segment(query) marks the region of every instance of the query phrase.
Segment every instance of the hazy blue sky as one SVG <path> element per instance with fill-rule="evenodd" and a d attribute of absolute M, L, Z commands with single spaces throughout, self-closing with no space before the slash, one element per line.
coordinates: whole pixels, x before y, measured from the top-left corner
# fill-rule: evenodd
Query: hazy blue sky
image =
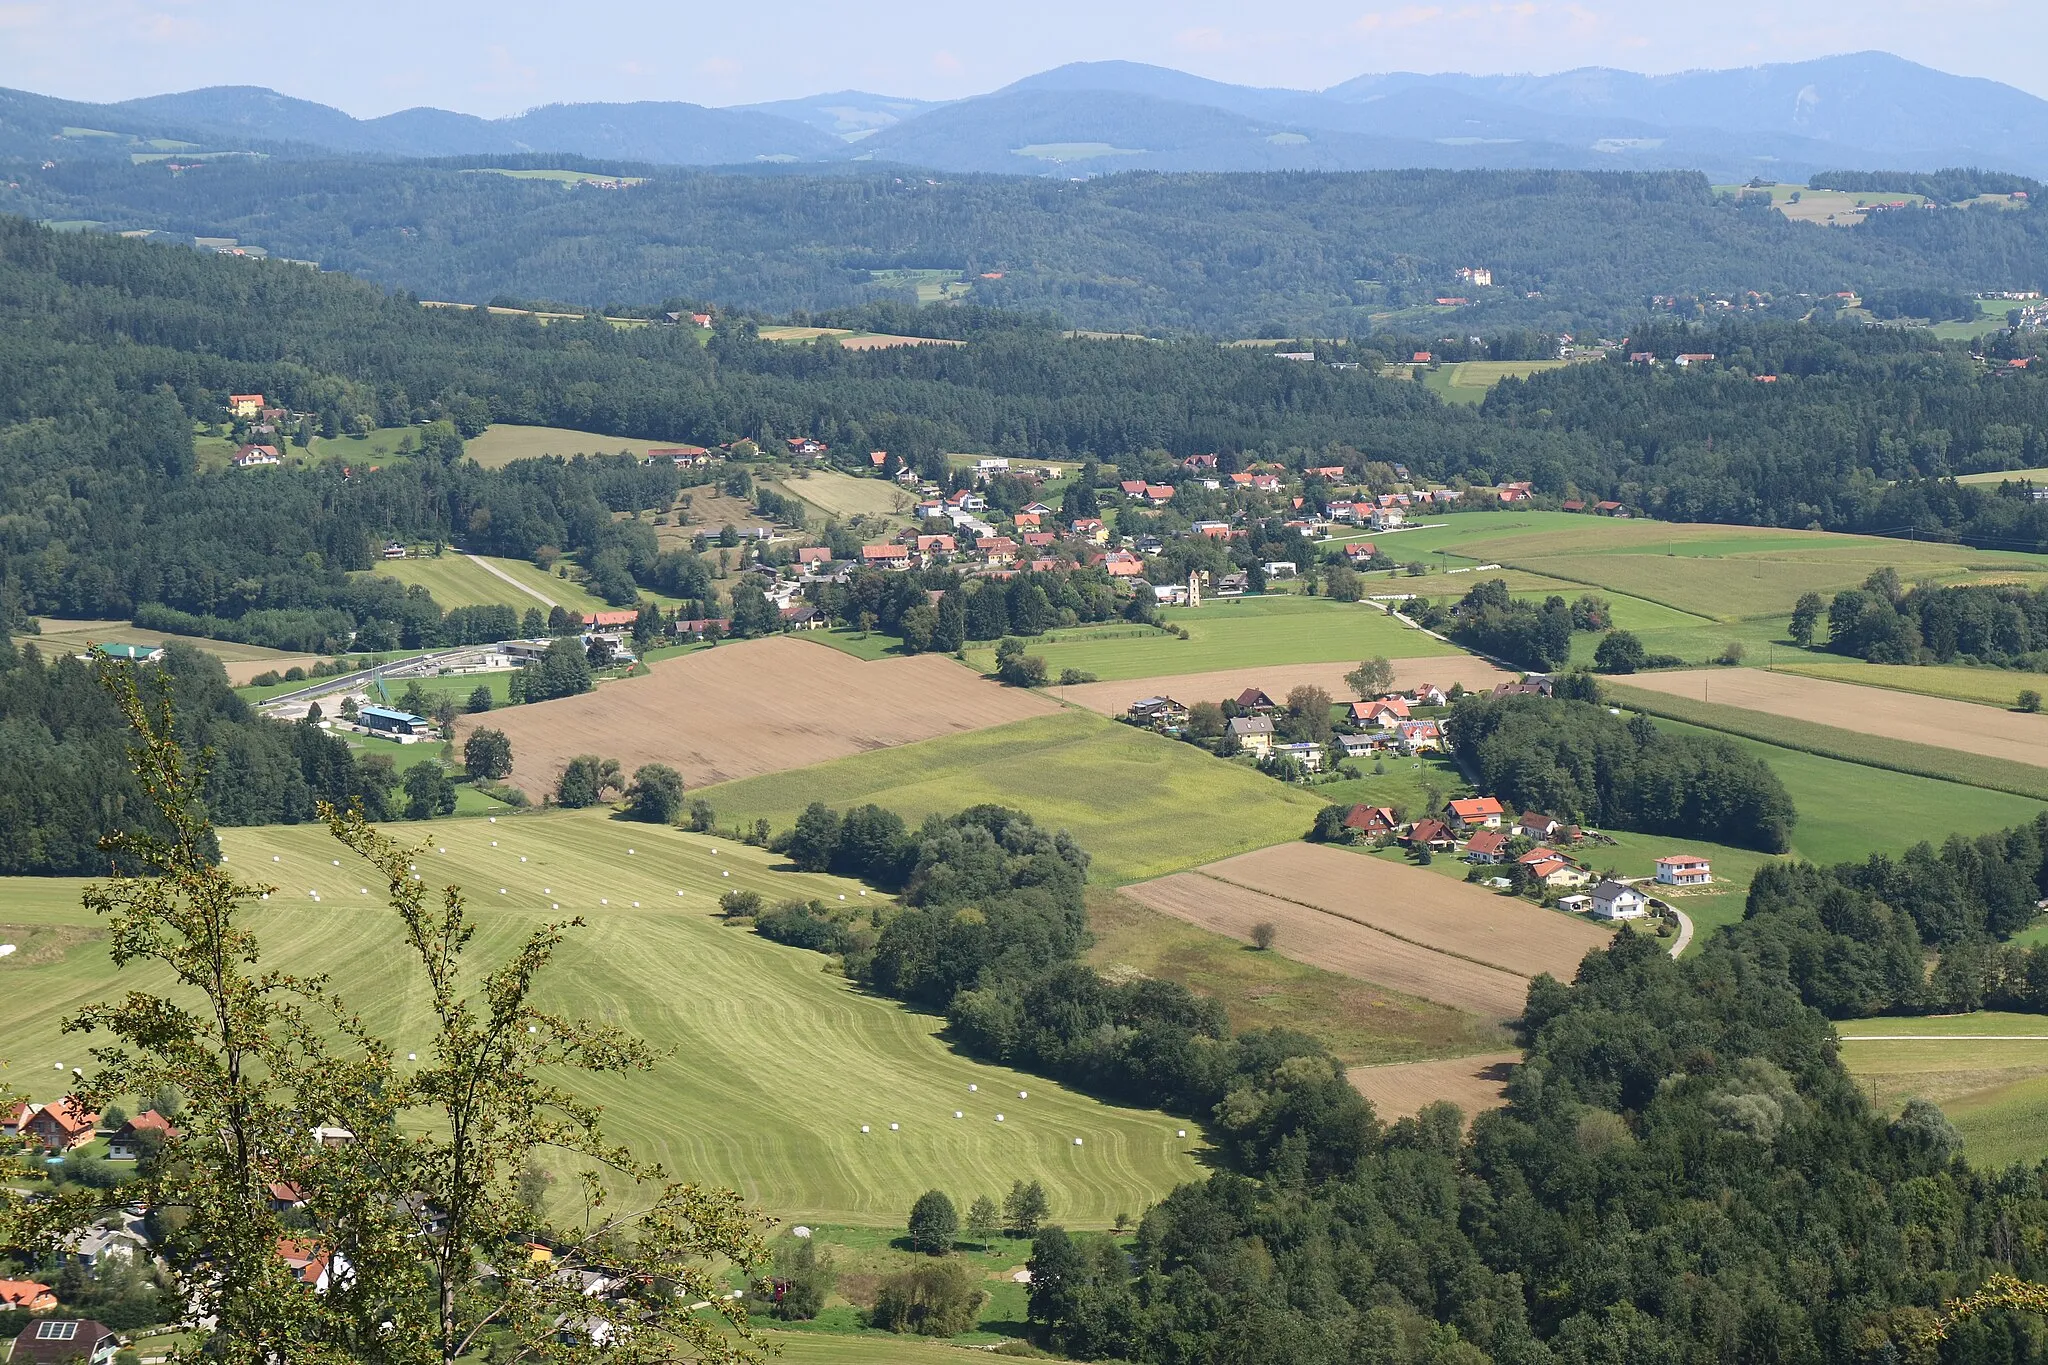
<path fill-rule="evenodd" d="M 2041 0 L 1299 0 L 1257 3 L 1042 0 L 1001 6 L 929 0 L 771 0 L 767 3 L 691 0 L 157 0 L 0 0 L 0 85 L 95 101 L 217 84 L 262 84 L 368 116 L 423 103 L 494 116 L 553 101 L 682 99 L 711 104 L 744 103 L 850 87 L 933 98 L 971 95 L 1065 61 L 1117 58 L 1154 62 L 1229 81 L 1314 89 L 1379 70 L 1552 71 L 1596 63 L 1650 71 L 1745 65 L 1877 48 L 1961 74 L 1989 76 L 2048 96 L 2048 4 Z"/>

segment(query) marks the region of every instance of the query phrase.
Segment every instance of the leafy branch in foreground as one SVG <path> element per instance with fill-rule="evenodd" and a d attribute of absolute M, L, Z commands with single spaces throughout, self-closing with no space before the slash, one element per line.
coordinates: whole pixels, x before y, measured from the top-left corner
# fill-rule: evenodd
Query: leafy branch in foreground
<path fill-rule="evenodd" d="M 110 836 L 105 851 L 142 872 L 87 889 L 84 902 L 109 920 L 116 967 L 157 966 L 176 984 L 167 995 L 138 991 L 80 1012 L 65 1029 L 110 1036 L 76 1094 L 89 1107 L 174 1086 L 188 1098 L 181 1128 L 117 1196 L 149 1205 L 190 1319 L 208 1330 L 204 1356 L 226 1362 L 381 1362 L 444 1365 L 485 1350 L 491 1360 L 732 1361 L 757 1359 L 743 1306 L 723 1296 L 712 1267 L 761 1261 L 758 1221 L 734 1193 L 677 1182 L 604 1138 L 598 1108 L 539 1076 L 543 1071 L 642 1072 L 654 1063 L 648 1048 L 618 1030 L 538 1009 L 530 997 L 574 921 L 538 925 L 511 959 L 480 973 L 463 961 L 474 932 L 459 887 L 429 888 L 408 850 L 351 813 L 322 808 L 334 836 L 377 868 L 421 976 L 434 1031 L 422 1064 L 407 1066 L 345 1006 L 326 980 L 266 970 L 247 913 L 275 888 L 238 880 L 216 860 L 213 832 L 198 801 L 206 773 L 177 744 L 168 684 L 159 676 L 147 701 L 133 666 L 103 664 L 100 678 L 136 735 L 130 758 L 162 829 Z M 0 1210 L 1 1241 L 51 1251 L 111 1206 L 107 1192 L 75 1189 Z M 584 1214 L 575 1230 L 547 1230 L 519 1195 L 549 1148 L 577 1166 Z"/>

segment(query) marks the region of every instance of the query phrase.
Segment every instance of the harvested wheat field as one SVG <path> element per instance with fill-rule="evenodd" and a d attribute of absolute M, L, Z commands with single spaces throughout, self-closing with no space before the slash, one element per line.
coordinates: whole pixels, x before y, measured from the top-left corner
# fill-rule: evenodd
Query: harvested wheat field
<path fill-rule="evenodd" d="M 1478 1113 L 1505 1105 L 1505 1088 L 1513 1067 L 1523 1060 L 1519 1052 L 1502 1052 L 1453 1059 L 1350 1068 L 1346 1075 L 1350 1082 L 1371 1104 L 1382 1122 L 1412 1116 L 1431 1103 L 1444 1099 L 1460 1107 L 1468 1124 Z"/>
<path fill-rule="evenodd" d="M 1204 866 L 1202 874 L 1364 925 L 1444 954 L 1528 977 L 1547 971 L 1560 980 L 1571 981 L 1585 952 L 1609 945 L 1611 934 L 1585 920 L 1487 891 L 1430 871 L 1321 845 L 1297 843 L 1271 847 Z"/>
<path fill-rule="evenodd" d="M 1241 941 L 1250 941 L 1252 926 L 1269 921 L 1277 930 L 1273 951 L 1302 963 L 1495 1020 L 1518 1016 L 1524 1005 L 1529 980 L 1521 975 L 1439 952 L 1349 919 L 1195 873 L 1180 873 L 1123 889 L 1122 894 L 1160 912 Z"/>
<path fill-rule="evenodd" d="M 1121 715 L 1135 699 L 1167 695 L 1185 704 L 1234 698 L 1248 688 L 1258 687 L 1279 701 L 1295 686 L 1321 686 L 1339 701 L 1356 699 L 1343 676 L 1357 666 L 1353 663 L 1311 663 L 1235 669 L 1132 680 L 1089 683 L 1049 689 L 1049 694 L 1105 715 Z M 1447 689 L 1455 682 L 1470 690 L 1489 689 L 1516 676 L 1471 655 L 1392 659 L 1396 688 L 1403 691 L 1428 682 Z"/>
<path fill-rule="evenodd" d="M 678 770 L 689 788 L 805 766 L 844 756 L 1039 716 L 1059 708 L 1033 692 L 999 686 L 938 655 L 865 662 L 837 650 L 785 636 L 725 645 L 656 663 L 645 676 L 609 682 L 581 696 L 460 718 L 456 743 L 480 725 L 502 730 L 511 741 L 515 767 L 510 781 L 533 797 L 550 790 L 569 759 L 581 753 L 619 759 L 628 775 L 641 764 L 660 761 Z"/>
<path fill-rule="evenodd" d="M 1682 697 L 1726 705 L 1877 736 L 2048 767 L 2048 716 L 1994 710 L 1974 703 L 1754 669 L 1717 669 L 1636 674 L 1627 679 L 1628 685 Z M 2015 688 L 2026 676 L 2016 674 Z"/>

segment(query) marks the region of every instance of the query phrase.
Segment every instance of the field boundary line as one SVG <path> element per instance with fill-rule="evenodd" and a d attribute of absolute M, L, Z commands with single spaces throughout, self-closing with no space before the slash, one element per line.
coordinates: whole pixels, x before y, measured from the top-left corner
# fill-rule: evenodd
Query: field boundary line
<path fill-rule="evenodd" d="M 1772 662 L 1753 666 L 1767 672 L 1876 689 L 1911 696 L 1930 697 L 1981 706 L 2010 714 L 2015 708 L 2004 704 L 1984 701 L 1948 692 L 1936 692 L 1906 687 L 1898 683 L 1878 680 L 1854 679 L 1807 671 L 1811 669 L 1824 669 L 1831 666 L 1831 660 L 1818 660 L 1811 662 L 1797 662 L 1780 666 Z M 2019 673 L 2014 670 L 1994 670 L 1986 668 L 1984 672 L 2012 672 L 2015 677 L 2037 677 L 2041 675 Z M 1842 656 L 1836 656 L 1844 663 L 1867 662 Z"/>
<path fill-rule="evenodd" d="M 1927 1042 L 1970 1041 L 2037 1041 L 2048 1042 L 2048 1034 L 2019 1035 L 2015 1034 L 1974 1034 L 1928 1035 L 1904 1034 L 1860 1035 L 1838 1035 L 1841 1041 L 1904 1041 Z"/>
<path fill-rule="evenodd" d="M 1984 755 L 1968 755 L 1971 765 L 1941 761 L 1953 752 L 1908 741 L 1885 738 L 1720 703 L 1702 702 L 1611 683 L 1613 701 L 1648 714 L 1798 752 L 1912 776 L 1981 788 L 2038 800 L 2048 800 L 2048 770 Z M 1864 749 L 1866 743 L 1909 751 L 1892 759 Z M 1766 718 L 1775 725 L 1741 724 L 1725 713 Z M 1773 730 L 1779 725 L 1817 732 L 1814 738 L 1800 739 L 1796 734 Z M 2005 772 L 2003 778 L 1974 771 L 1977 764 L 1992 765 L 1992 772 Z"/>
<path fill-rule="evenodd" d="M 1343 920 L 1418 948 L 1526 980 L 1534 979 L 1529 973 L 1452 950 L 1395 932 L 1356 916 L 1218 875 L 1201 868 L 1194 868 L 1192 873 L 1229 886 Z"/>
<path fill-rule="evenodd" d="M 1639 593 L 1624 592 L 1600 583 L 1547 569 L 1532 567 L 1528 564 L 1502 558 L 1501 563 L 1504 567 L 1598 590 L 1618 598 L 1624 598 L 1656 605 L 1709 625 L 1722 626 L 1738 623 L 1749 618 L 1734 617 L 1726 618 L 1707 616 L 1669 602 Z"/>
<path fill-rule="evenodd" d="M 481 558 L 470 553 L 463 556 L 488 573 L 510 585 L 519 591 L 538 600 L 552 609 L 562 605 Z"/>

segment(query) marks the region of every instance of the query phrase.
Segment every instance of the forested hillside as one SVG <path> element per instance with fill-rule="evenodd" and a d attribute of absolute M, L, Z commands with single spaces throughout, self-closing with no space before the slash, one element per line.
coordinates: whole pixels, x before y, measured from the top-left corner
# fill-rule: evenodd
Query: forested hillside
<path fill-rule="evenodd" d="M 714 173 L 611 166 L 652 178 L 628 190 L 593 190 L 477 172 L 484 165 L 584 165 L 570 160 L 501 158 L 431 165 L 333 161 L 221 162 L 180 171 L 83 161 L 10 172 L 19 189 L 0 188 L 0 210 L 47 219 L 229 238 L 434 298 L 481 302 L 501 294 L 593 304 L 687 298 L 778 313 L 905 297 L 903 284 L 874 278 L 877 269 L 928 268 L 963 272 L 977 302 L 1009 309 L 1052 310 L 1072 326 L 1117 330 L 1168 329 L 1244 337 L 1266 326 L 1338 336 L 1368 331 L 1372 315 L 1475 292 L 1454 285 L 1456 268 L 1484 264 L 1496 282 L 1455 315 L 1458 334 L 1512 323 L 1610 331 L 1626 325 L 1656 295 L 1817 295 L 1881 287 L 2038 288 L 2048 281 L 2042 214 L 1994 209 L 1882 215 L 1847 231 L 1790 222 L 1773 210 L 1716 198 L 1701 175 L 1529 171 L 1119 175 L 1078 182 L 925 174 L 900 168 Z"/>

